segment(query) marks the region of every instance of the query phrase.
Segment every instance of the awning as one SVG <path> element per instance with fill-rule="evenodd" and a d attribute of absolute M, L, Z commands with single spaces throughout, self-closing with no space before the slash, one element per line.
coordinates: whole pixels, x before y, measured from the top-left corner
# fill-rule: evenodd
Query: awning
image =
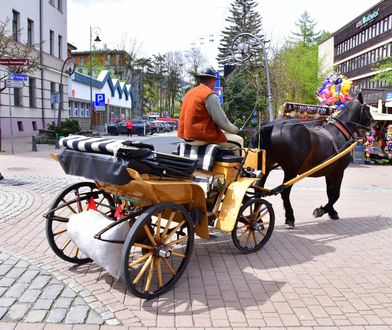
<path fill-rule="evenodd" d="M 392 101 L 389 101 L 385 103 L 385 107 L 392 107 Z"/>

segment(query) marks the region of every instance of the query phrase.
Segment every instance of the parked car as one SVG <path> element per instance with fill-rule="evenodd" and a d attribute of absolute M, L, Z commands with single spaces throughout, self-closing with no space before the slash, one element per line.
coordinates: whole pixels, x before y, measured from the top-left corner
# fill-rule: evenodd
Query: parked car
<path fill-rule="evenodd" d="M 177 123 L 175 122 L 170 121 L 166 121 L 166 124 L 170 125 L 172 128 L 172 130 L 176 130 L 177 128 Z"/>
<path fill-rule="evenodd" d="M 158 132 L 158 128 L 156 123 L 153 121 L 148 120 L 147 122 L 150 124 L 150 134 L 153 135 L 153 134 Z"/>
<path fill-rule="evenodd" d="M 141 136 L 145 134 L 150 134 L 151 132 L 151 127 L 150 123 L 144 120 L 136 119 L 132 119 L 133 126 L 132 129 L 132 134 L 138 135 Z M 107 126 L 107 130 L 108 134 L 115 135 L 123 134 L 127 134 L 126 121 L 127 120 L 124 120 L 116 124 L 110 124 Z"/>
<path fill-rule="evenodd" d="M 169 124 L 166 122 L 162 122 L 164 125 L 166 129 L 165 131 L 168 132 L 172 132 L 174 130 L 173 126 Z"/>
<path fill-rule="evenodd" d="M 158 133 L 162 132 L 166 132 L 166 125 L 163 123 L 158 121 L 154 121 L 154 122 L 157 126 L 157 131 Z"/>

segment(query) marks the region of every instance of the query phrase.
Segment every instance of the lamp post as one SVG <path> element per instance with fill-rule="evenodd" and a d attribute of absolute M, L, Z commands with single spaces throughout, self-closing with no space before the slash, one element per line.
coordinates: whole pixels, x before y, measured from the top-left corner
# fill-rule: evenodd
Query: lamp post
<path fill-rule="evenodd" d="M 234 38 L 232 45 L 232 53 L 235 60 L 243 62 L 249 59 L 255 53 L 251 52 L 256 48 L 261 47 L 265 63 L 266 76 L 267 80 L 267 87 L 269 110 L 269 120 L 272 121 L 274 120 L 274 112 L 272 100 L 271 84 L 270 79 L 269 65 L 265 45 L 265 40 L 253 34 L 249 33 L 241 33 Z M 256 43 L 253 42 L 256 41 Z"/>
<path fill-rule="evenodd" d="M 61 115 L 63 108 L 63 93 L 64 95 L 63 86 L 63 76 L 66 65 L 68 65 L 67 73 L 69 76 L 73 74 L 75 70 L 75 62 L 74 58 L 70 55 L 63 63 L 61 71 L 60 82 L 60 89 L 59 87 L 60 92 L 60 96 L 58 113 L 57 126 L 61 126 Z"/>
<path fill-rule="evenodd" d="M 94 32 L 96 36 L 94 40 L 94 42 L 99 42 L 102 40 L 98 37 L 101 31 L 99 27 L 91 27 L 90 25 L 90 57 L 89 61 L 90 79 L 90 128 L 92 131 L 93 127 L 93 120 L 92 122 L 93 116 L 93 104 L 92 85 L 92 75 L 93 77 L 92 70 L 92 36 L 93 32 Z"/>

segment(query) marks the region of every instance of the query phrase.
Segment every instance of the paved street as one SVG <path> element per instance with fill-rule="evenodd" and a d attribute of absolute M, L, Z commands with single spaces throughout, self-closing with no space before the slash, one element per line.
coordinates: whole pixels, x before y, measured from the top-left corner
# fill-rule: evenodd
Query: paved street
<path fill-rule="evenodd" d="M 276 216 L 276 226 L 271 239 L 260 252 L 247 255 L 240 254 L 232 243 L 230 234 L 213 233 L 217 236 L 208 241 L 197 238 L 190 264 L 175 288 L 158 299 L 145 301 L 128 294 L 120 280 L 116 281 L 106 272 L 94 263 L 78 266 L 67 263 L 54 255 L 46 240 L 43 215 L 57 193 L 70 184 L 83 179 L 64 175 L 59 165 L 48 157 L 48 153 L 56 151 L 53 146 L 38 145 L 38 152 L 31 152 L 31 139 L 15 139 L 15 156 L 3 151 L 0 155 L 0 170 L 6 179 L 0 181 L 0 329 L 140 329 L 169 328 L 187 329 L 272 328 L 312 328 L 392 329 L 392 166 L 351 165 L 346 172 L 340 198 L 336 205 L 341 219 L 333 222 L 325 217 L 316 219 L 312 217 L 313 210 L 326 202 L 324 179 L 304 179 L 292 189 L 292 201 L 296 219 L 296 229 L 289 231 L 284 229 L 284 214 L 280 197 L 274 196 L 267 199 L 273 204 Z M 268 187 L 275 187 L 282 180 L 282 172 L 277 170 L 266 183 Z M 9 141 L 5 141 L 3 149 L 8 150 Z M 174 149 L 171 144 L 166 151 Z"/>

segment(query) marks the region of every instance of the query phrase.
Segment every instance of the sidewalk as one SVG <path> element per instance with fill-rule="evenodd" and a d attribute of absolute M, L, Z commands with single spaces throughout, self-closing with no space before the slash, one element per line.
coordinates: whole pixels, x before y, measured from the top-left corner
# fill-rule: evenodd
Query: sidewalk
<path fill-rule="evenodd" d="M 15 155 L 0 153 L 0 170 L 5 177 L 0 184 L 0 329 L 175 329 L 223 329 L 266 328 L 329 329 L 333 328 L 358 329 L 387 329 L 392 327 L 392 166 L 349 166 L 343 181 L 341 196 L 336 206 L 341 219 L 333 222 L 325 217 L 316 219 L 312 218 L 312 210 L 326 202 L 324 179 L 305 179 L 294 186 L 291 197 L 296 219 L 296 229 L 289 231 L 284 229 L 284 213 L 280 196 L 267 197 L 274 207 L 277 223 L 271 239 L 260 252 L 247 255 L 240 254 L 231 241 L 230 234 L 215 233 L 217 237 L 208 241 L 197 238 L 190 264 L 175 288 L 159 298 L 149 301 L 140 300 L 127 292 L 120 280 L 116 281 L 94 263 L 78 266 L 67 263 L 54 255 L 47 243 L 43 216 L 55 195 L 66 186 L 81 179 L 64 175 L 60 166 L 47 155 L 54 150 L 54 146 L 38 145 L 38 152 L 31 152 L 31 138 L 22 138 L 15 143 Z M 267 187 L 274 187 L 280 182 L 282 173 L 276 170 L 267 183 Z"/>

